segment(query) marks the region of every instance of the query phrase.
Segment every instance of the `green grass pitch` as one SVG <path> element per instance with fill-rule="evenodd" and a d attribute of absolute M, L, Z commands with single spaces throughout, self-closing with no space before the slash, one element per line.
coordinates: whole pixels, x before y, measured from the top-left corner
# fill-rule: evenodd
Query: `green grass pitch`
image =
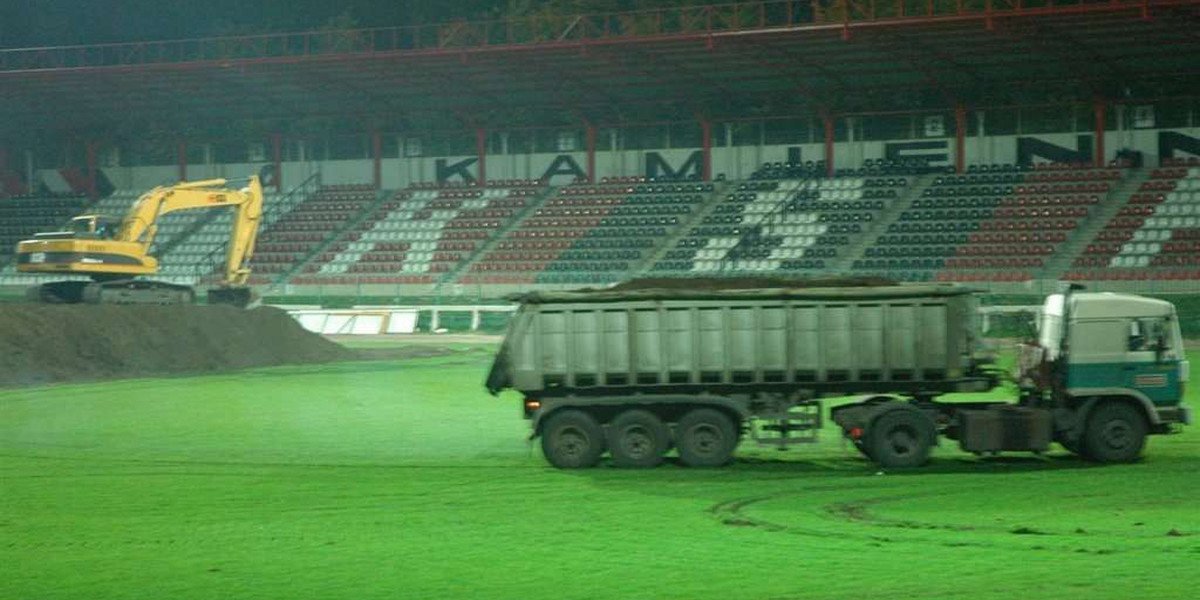
<path fill-rule="evenodd" d="M 1151 439 L 1143 463 L 1098 468 L 1056 451 L 1046 458 L 1017 455 L 979 460 L 944 443 L 927 469 L 881 474 L 829 430 L 820 444 L 785 452 L 742 446 L 734 466 L 697 471 L 670 464 L 648 472 L 602 468 L 574 473 L 550 469 L 530 443 L 516 396 L 492 398 L 480 386 L 491 355 L 478 349 L 438 358 L 269 369 L 219 376 L 134 380 L 0 392 L 0 600 L 111 599 L 571 599 L 1064 599 L 1196 598 L 1200 587 L 1200 430 Z M 1189 403 L 1200 406 L 1194 384 Z"/>

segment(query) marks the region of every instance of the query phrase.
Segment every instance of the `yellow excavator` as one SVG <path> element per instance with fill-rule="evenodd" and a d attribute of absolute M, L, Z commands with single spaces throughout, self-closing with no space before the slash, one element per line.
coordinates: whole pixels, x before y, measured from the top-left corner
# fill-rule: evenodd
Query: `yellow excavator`
<path fill-rule="evenodd" d="M 249 261 L 252 256 L 263 210 L 263 194 L 260 179 L 254 175 L 243 189 L 227 189 L 228 180 L 216 179 L 157 187 L 141 196 L 122 220 L 93 214 L 73 218 L 68 230 L 35 234 L 33 239 L 19 242 L 17 249 L 17 271 L 24 273 L 46 273 L 85 276 L 91 279 L 50 282 L 29 288 L 29 299 L 51 303 L 131 304 L 181 304 L 195 302 L 195 291 L 189 286 L 137 278 L 157 274 L 159 265 L 156 258 L 149 255 L 160 218 L 172 212 L 233 206 L 234 218 L 226 253 L 223 279 L 208 294 L 208 302 L 244 306 L 250 305 L 252 294 L 246 284 L 250 274 Z"/>

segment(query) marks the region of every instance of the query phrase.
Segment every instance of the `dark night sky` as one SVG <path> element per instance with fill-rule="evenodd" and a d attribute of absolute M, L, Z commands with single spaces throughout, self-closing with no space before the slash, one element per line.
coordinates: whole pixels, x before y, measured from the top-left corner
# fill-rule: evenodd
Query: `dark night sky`
<path fill-rule="evenodd" d="M 289 0 L 267 1 L 238 0 L 0 0 L 0 48 L 154 40 L 314 29 L 345 12 L 353 17 L 359 26 L 368 27 L 434 23 L 466 18 L 478 18 L 491 8 L 507 4 L 502 0 Z"/>

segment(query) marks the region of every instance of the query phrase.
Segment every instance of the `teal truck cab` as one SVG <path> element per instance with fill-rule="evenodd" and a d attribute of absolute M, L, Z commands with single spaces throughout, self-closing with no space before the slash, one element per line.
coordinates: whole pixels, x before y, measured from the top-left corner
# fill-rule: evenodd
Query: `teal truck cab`
<path fill-rule="evenodd" d="M 1191 423 L 1191 410 L 1182 404 L 1189 370 L 1175 307 L 1167 301 L 1125 294 L 1107 293 L 1067 293 L 1048 296 L 1042 310 L 1037 344 L 1022 346 L 1019 377 L 1023 405 L 1052 410 L 1055 439 L 1066 448 L 1090 458 L 1104 462 L 1132 460 L 1140 454 L 1146 434 L 1171 432 L 1176 425 Z"/>

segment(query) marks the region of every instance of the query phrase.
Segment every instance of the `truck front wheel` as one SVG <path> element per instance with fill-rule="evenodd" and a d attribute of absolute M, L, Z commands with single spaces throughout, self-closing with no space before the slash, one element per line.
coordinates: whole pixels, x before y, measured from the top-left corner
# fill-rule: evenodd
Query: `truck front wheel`
<path fill-rule="evenodd" d="M 881 467 L 898 468 L 915 467 L 923 465 L 928 459 L 936 433 L 933 425 L 929 418 L 916 409 L 895 409 L 884 413 L 875 419 L 867 429 L 865 442 L 869 451 L 868 455 Z"/>
<path fill-rule="evenodd" d="M 560 468 L 589 468 L 596 464 L 604 450 L 604 436 L 601 427 L 593 417 L 585 412 L 577 410 L 564 410 L 550 416 L 542 430 L 542 446 L 545 457 L 554 466 Z"/>
<path fill-rule="evenodd" d="M 686 465 L 692 467 L 713 467 L 725 465 L 730 461 L 738 441 L 738 436 L 733 421 L 726 415 L 716 410 L 701 407 L 686 413 L 676 424 L 676 443 L 681 461 Z"/>
<path fill-rule="evenodd" d="M 659 465 L 670 444 L 670 432 L 659 417 L 648 411 L 639 409 L 631 409 L 621 413 L 608 425 L 608 445 L 614 465 L 621 467 L 636 467 L 647 468 Z"/>
<path fill-rule="evenodd" d="M 1147 432 L 1147 425 L 1141 413 L 1128 404 L 1117 402 L 1107 402 L 1092 410 L 1082 442 L 1086 457 L 1101 463 L 1111 463 L 1130 462 L 1137 459 L 1143 448 Z"/>

